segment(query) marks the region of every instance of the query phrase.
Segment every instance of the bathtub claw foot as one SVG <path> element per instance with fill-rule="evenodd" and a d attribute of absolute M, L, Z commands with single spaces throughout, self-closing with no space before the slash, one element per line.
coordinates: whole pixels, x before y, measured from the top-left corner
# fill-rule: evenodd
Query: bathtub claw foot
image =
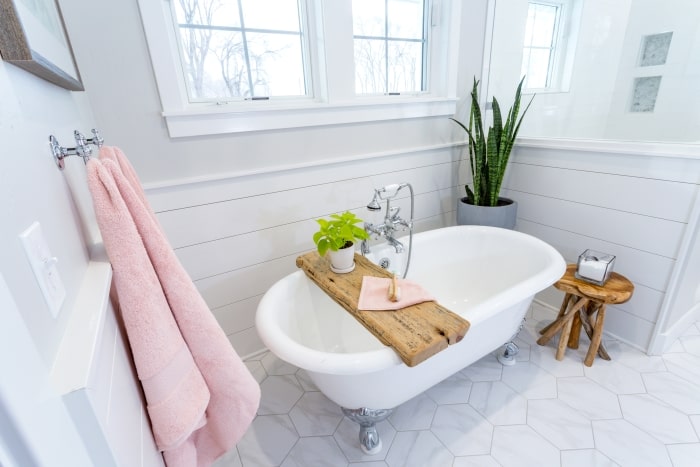
<path fill-rule="evenodd" d="M 375 426 L 369 427 L 365 427 L 361 426 L 360 429 L 359 440 L 360 438 L 360 446 L 364 453 L 368 455 L 373 455 L 381 452 L 382 447 L 382 443 Z"/>
<path fill-rule="evenodd" d="M 379 453 L 382 448 L 382 443 L 376 428 L 376 424 L 386 419 L 391 414 L 393 409 L 371 409 L 367 408 L 349 409 L 341 407 L 344 414 L 351 420 L 359 424 L 360 426 L 359 436 L 360 446 L 366 454 L 371 455 Z"/>
<path fill-rule="evenodd" d="M 513 341 L 506 343 L 503 353 L 499 353 L 497 356 L 498 361 L 503 365 L 510 366 L 514 365 L 516 362 L 515 356 L 519 353 L 519 347 Z"/>
<path fill-rule="evenodd" d="M 497 359 L 501 364 L 507 366 L 513 366 L 516 362 L 515 356 L 519 353 L 520 349 L 514 341 L 517 337 L 520 332 L 523 328 L 525 324 L 526 318 L 523 318 L 517 330 L 509 342 L 504 345 L 504 349 L 502 354 L 500 353 L 496 355 Z"/>

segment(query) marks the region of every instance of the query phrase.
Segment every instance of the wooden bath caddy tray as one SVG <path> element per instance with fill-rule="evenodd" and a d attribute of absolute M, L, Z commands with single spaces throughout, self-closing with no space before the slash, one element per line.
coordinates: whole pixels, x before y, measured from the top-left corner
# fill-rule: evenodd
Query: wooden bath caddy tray
<path fill-rule="evenodd" d="M 392 274 L 376 265 L 360 255 L 355 254 L 356 269 L 350 273 L 338 274 L 331 271 L 329 261 L 325 258 L 320 257 L 315 250 L 297 257 L 296 264 L 312 280 L 335 301 L 351 314 L 384 344 L 393 348 L 408 367 L 415 366 L 433 355 L 462 339 L 471 324 L 466 320 L 435 302 L 425 302 L 393 311 L 364 311 L 357 308 L 363 276 L 386 277 L 391 278 Z"/>

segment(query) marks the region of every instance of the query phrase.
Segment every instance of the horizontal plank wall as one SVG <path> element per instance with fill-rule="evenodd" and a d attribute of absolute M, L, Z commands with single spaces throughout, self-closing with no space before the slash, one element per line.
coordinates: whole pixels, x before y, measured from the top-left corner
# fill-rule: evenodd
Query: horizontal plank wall
<path fill-rule="evenodd" d="M 416 231 L 454 224 L 456 201 L 462 194 L 466 170 L 462 147 L 450 145 L 338 163 L 316 165 L 186 183 L 150 187 L 147 194 L 177 254 L 241 356 L 251 354 L 263 349 L 254 327 L 255 310 L 262 295 L 276 281 L 295 270 L 295 256 L 312 248 L 311 236 L 316 229 L 315 219 L 348 209 L 369 221 L 381 221 L 382 214 L 369 213 L 365 208 L 375 187 L 406 181 L 412 183 L 416 191 Z M 635 294 L 629 302 L 612 307 L 606 319 L 606 332 L 646 351 L 662 306 L 700 182 L 700 161 L 686 158 L 519 147 L 515 150 L 504 184 L 504 194 L 520 202 L 517 229 L 543 239 L 557 248 L 568 262 L 575 262 L 578 255 L 588 247 L 617 255 L 616 270 L 635 282 Z M 551 287 L 537 296 L 541 303 L 558 308 L 562 295 Z M 408 200 L 405 195 L 398 204 L 408 216 Z"/>
<path fill-rule="evenodd" d="M 634 297 L 627 303 L 610 307 L 605 326 L 606 332 L 643 350 L 647 350 L 679 252 L 680 247 L 700 185 L 700 160 L 689 158 L 581 151 L 520 146 L 514 151 L 505 181 L 505 194 L 519 202 L 517 229 L 543 239 L 558 249 L 568 262 L 573 263 L 581 252 L 589 248 L 617 255 L 615 270 L 627 276 L 635 285 Z M 562 294 L 551 287 L 537 296 L 539 300 L 555 309 L 560 305 Z"/>
<path fill-rule="evenodd" d="M 187 183 L 147 188 L 148 197 L 178 257 L 198 288 L 239 354 L 243 356 L 254 354 L 264 348 L 254 327 L 255 311 L 264 292 L 275 282 L 296 269 L 295 260 L 298 255 L 314 248 L 311 237 L 317 228 L 315 219 L 349 209 L 368 222 L 382 221 L 383 213 L 372 213 L 365 209 L 372 197 L 374 188 L 393 183 L 410 182 L 415 190 L 415 230 L 420 231 L 454 224 L 456 199 L 462 189 L 460 185 L 466 174 L 466 162 L 460 159 L 463 150 L 461 146 L 446 145 L 421 149 L 408 153 L 388 154 L 361 160 L 311 166 Z M 407 191 L 403 191 L 396 205 L 402 207 L 401 215 L 408 218 L 410 206 Z"/>

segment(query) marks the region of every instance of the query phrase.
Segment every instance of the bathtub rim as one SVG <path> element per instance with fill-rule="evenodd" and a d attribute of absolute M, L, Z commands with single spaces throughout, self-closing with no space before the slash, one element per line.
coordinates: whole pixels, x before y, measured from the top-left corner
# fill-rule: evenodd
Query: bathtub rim
<path fill-rule="evenodd" d="M 270 287 L 261 300 L 256 311 L 256 329 L 261 339 L 268 349 L 280 358 L 300 368 L 319 373 L 345 375 L 371 373 L 397 365 L 405 365 L 396 352 L 388 346 L 364 352 L 338 353 L 313 349 L 302 344 L 290 337 L 274 320 L 278 312 L 266 311 L 275 306 L 268 303 L 273 300 L 278 288 L 289 286 L 289 281 L 307 281 L 317 287 L 302 271 L 298 270 L 282 278 Z M 470 315 L 468 319 L 473 327 L 482 320 L 491 316 L 490 310 L 503 309 L 532 298 L 536 293 L 556 282 L 564 272 L 566 264 L 563 258 L 555 248 L 543 241 L 526 233 L 494 227 L 480 226 L 452 226 L 414 234 L 414 241 L 419 235 L 429 241 L 431 236 L 440 235 L 440 231 L 453 230 L 474 231 L 481 234 L 514 235 L 543 249 L 547 254 L 548 264 L 536 274 L 470 309 Z"/>

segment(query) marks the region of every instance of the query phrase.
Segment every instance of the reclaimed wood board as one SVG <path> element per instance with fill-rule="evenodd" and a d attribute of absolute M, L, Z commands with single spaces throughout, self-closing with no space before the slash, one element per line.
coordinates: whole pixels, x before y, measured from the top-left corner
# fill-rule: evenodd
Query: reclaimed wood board
<path fill-rule="evenodd" d="M 314 282 L 336 302 L 351 314 L 384 344 L 393 348 L 408 367 L 413 367 L 452 344 L 459 342 L 469 329 L 470 323 L 466 320 L 435 302 L 425 302 L 393 311 L 364 311 L 357 308 L 363 276 L 385 277 L 389 278 L 393 275 L 360 255 L 355 254 L 356 269 L 350 273 L 338 274 L 331 271 L 328 260 L 319 256 L 315 250 L 297 257 L 296 264 Z"/>

